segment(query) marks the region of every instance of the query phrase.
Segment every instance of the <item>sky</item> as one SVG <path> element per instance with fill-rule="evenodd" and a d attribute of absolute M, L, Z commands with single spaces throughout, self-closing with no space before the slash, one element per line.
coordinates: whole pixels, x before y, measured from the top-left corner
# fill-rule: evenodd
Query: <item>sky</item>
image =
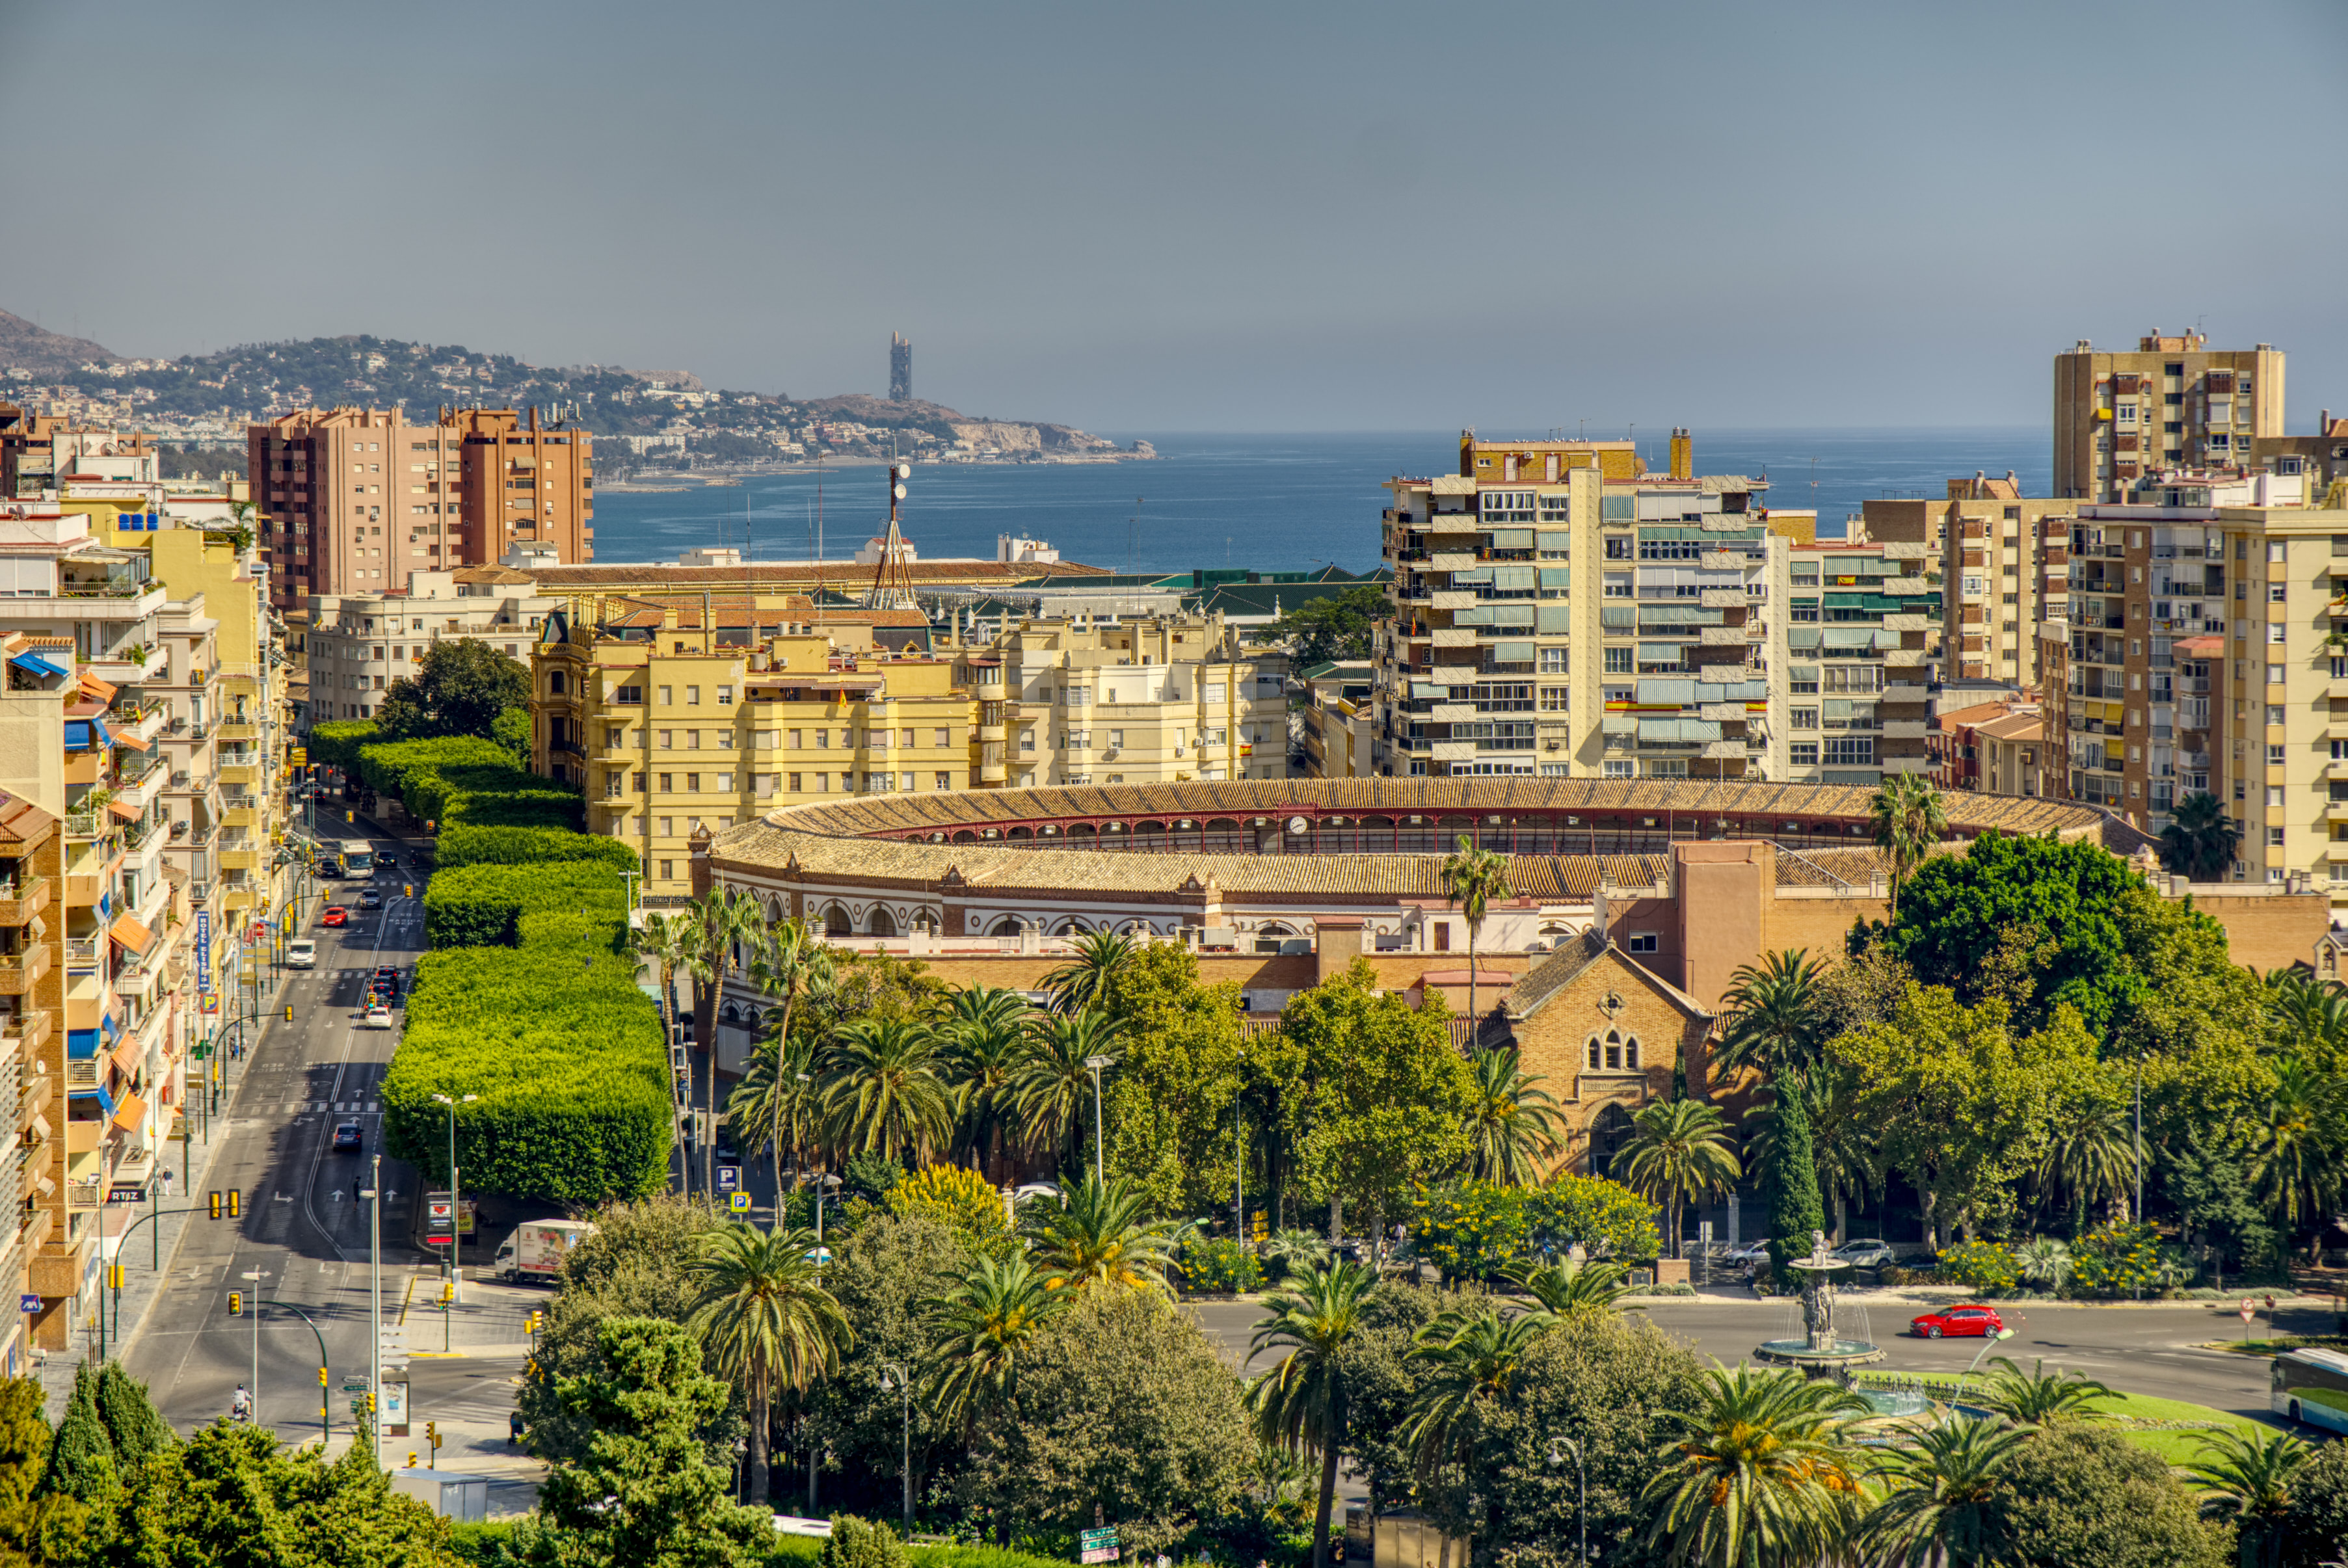
<path fill-rule="evenodd" d="M 693 369 L 711 385 L 808 397 L 885 390 L 890 332 L 913 339 L 915 393 L 976 415 L 1061 421 L 1107 431 L 1726 427 L 2027 426 L 2049 418 L 2052 356 L 2082 336 L 2117 348 L 2155 329 L 2287 350 L 2291 428 L 2348 405 L 2348 294 L 2338 286 L 2348 211 L 2331 189 L 2348 124 L 2348 8 L 2335 0 L 2044 0 L 1349 4 L 640 4 L 405 0 L 394 7 L 144 0 L 0 0 L 0 306 L 132 356 L 180 355 L 252 341 L 363 332 L 571 363 Z"/>

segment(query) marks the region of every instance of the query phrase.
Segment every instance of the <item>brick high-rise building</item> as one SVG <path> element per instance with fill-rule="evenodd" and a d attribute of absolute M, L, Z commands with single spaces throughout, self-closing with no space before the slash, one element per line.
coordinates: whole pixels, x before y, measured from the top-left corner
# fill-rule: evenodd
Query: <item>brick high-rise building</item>
<path fill-rule="evenodd" d="M 592 438 L 586 431 L 509 409 L 442 409 L 435 424 L 410 424 L 402 409 L 299 410 L 248 429 L 248 471 L 271 553 L 273 601 L 281 613 L 303 607 L 311 594 L 380 593 L 404 585 L 409 573 L 494 563 L 516 542 L 551 545 L 563 562 L 587 562 L 592 555 Z"/>
<path fill-rule="evenodd" d="M 2284 354 L 2266 344 L 2246 350 L 2211 350 L 2199 333 L 2172 336 L 2146 335 L 2133 353 L 2096 353 L 2085 338 L 2054 362 L 2053 493 L 2057 499 L 2123 501 L 2141 476 L 2164 469 L 2242 466 L 2250 460 L 2253 439 L 2284 435 Z"/>

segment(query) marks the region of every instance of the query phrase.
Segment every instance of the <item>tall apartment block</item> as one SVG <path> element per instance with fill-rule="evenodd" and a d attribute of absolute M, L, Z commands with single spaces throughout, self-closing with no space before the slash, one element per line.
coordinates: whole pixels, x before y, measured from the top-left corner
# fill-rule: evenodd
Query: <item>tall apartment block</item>
<path fill-rule="evenodd" d="M 1943 644 L 1940 674 L 1944 681 L 2009 682 L 2018 686 L 2041 686 L 2045 678 L 2036 628 L 2052 609 L 2059 615 L 2067 595 L 2069 550 L 2077 501 L 2023 497 L 2012 473 L 2001 480 L 1978 473 L 1969 479 L 1952 479 L 1944 500 L 1869 500 L 1862 506 L 1862 523 L 1869 539 L 1925 545 L 1930 574 L 1941 590 Z"/>
<path fill-rule="evenodd" d="M 1784 635 L 1786 770 L 1770 776 L 1796 781 L 1873 786 L 1889 774 L 1929 769 L 1927 698 L 1939 651 L 1941 602 L 1923 543 L 1867 540 L 1861 527 L 1851 539 L 1792 547 Z"/>
<path fill-rule="evenodd" d="M 567 424 L 542 424 L 538 409 L 443 409 L 433 424 L 410 424 L 402 410 L 300 410 L 248 428 L 248 469 L 271 557 L 273 603 L 281 614 L 301 610 L 312 594 L 379 593 L 404 587 L 410 573 L 495 563 L 517 543 L 550 546 L 562 562 L 584 562 L 592 555 L 592 435 Z"/>
<path fill-rule="evenodd" d="M 2285 356 L 2265 343 L 2248 350 L 2211 350 L 2199 333 L 2175 336 L 2146 335 L 2135 352 L 2098 353 L 2085 338 L 2054 359 L 2053 490 L 2058 499 L 2121 502 L 2140 477 L 2159 469 L 2241 467 L 2250 461 L 2255 439 L 2284 435 Z"/>
<path fill-rule="evenodd" d="M 1394 616 L 1375 632 L 1377 676 L 1372 765 L 1383 776 L 1787 777 L 1786 661 L 1772 655 L 1787 595 L 1789 541 L 1771 531 L 1758 504 L 1766 484 L 1736 476 L 1694 477 L 1688 434 L 1673 432 L 1669 472 L 1650 475 L 1628 441 L 1485 441 L 1463 433 L 1457 475 L 1392 479 L 1383 522 L 1383 557 L 1393 572 Z"/>

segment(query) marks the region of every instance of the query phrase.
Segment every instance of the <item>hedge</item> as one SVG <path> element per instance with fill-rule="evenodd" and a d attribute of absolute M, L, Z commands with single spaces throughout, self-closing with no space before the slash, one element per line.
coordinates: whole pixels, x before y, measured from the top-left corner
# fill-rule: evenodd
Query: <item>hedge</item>
<path fill-rule="evenodd" d="M 533 828 L 574 830 L 583 826 L 583 802 L 576 790 L 518 767 L 501 746 L 479 738 L 446 738 L 435 739 L 371 744 L 360 750 L 358 769 L 368 787 L 378 794 L 397 795 L 411 818 L 446 828 L 458 825 Z"/>
<path fill-rule="evenodd" d="M 362 748 L 375 743 L 379 728 L 373 720 L 326 721 L 314 726 L 308 737 L 307 748 L 311 763 L 330 765 L 346 770 L 358 767 Z"/>
<path fill-rule="evenodd" d="M 522 917 L 541 913 L 580 913 L 596 916 L 605 927 L 615 927 L 625 916 L 625 888 L 618 869 L 594 861 L 570 861 L 526 865 L 480 864 L 437 872 L 425 895 L 425 934 L 432 949 L 485 945 L 512 946 L 522 941 Z"/>
<path fill-rule="evenodd" d="M 445 871 L 477 864 L 540 864 L 572 861 L 590 861 L 631 872 L 640 869 L 639 856 L 620 840 L 544 828 L 477 825 L 469 820 L 444 827 L 437 839 L 437 864 Z"/>

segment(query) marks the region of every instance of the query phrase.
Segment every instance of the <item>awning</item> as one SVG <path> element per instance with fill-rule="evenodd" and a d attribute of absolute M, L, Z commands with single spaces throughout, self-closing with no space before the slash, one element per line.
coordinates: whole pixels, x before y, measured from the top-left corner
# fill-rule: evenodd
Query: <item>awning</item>
<path fill-rule="evenodd" d="M 1638 658 L 1641 663 L 1676 665 L 1684 660 L 1685 645 L 1675 643 L 1651 644 L 1643 642 L 1638 645 Z M 1642 697 L 1643 702 L 1649 699 Z"/>
<path fill-rule="evenodd" d="M 151 750 L 151 742 L 130 730 L 127 729 L 115 737 L 116 742 L 119 745 L 141 751 Z"/>
<path fill-rule="evenodd" d="M 1609 735 L 1630 735 L 1638 733 L 1640 720 L 1636 717 L 1625 714 L 1607 714 L 1601 718 L 1601 733 Z"/>
<path fill-rule="evenodd" d="M 148 951 L 154 940 L 152 932 L 133 915 L 127 913 L 116 919 L 109 930 L 115 941 L 124 946 L 142 954 Z"/>
<path fill-rule="evenodd" d="M 101 1017 L 101 1028 L 106 1038 L 110 1040 L 119 1036 L 122 1030 L 109 1011 Z"/>
<path fill-rule="evenodd" d="M 73 1059 L 85 1059 L 96 1057 L 99 1049 L 99 1030 L 96 1028 L 68 1031 L 68 1058 Z"/>
<path fill-rule="evenodd" d="M 118 818 L 127 821 L 137 821 L 142 813 L 139 809 L 118 799 L 109 799 L 108 804 L 109 812 Z"/>
<path fill-rule="evenodd" d="M 1535 657 L 1535 645 L 1529 642 L 1501 642 L 1492 645 L 1493 659 L 1498 663 L 1531 663 Z"/>
<path fill-rule="evenodd" d="M 78 686 L 81 691 L 105 703 L 111 703 L 118 689 L 115 685 L 106 682 L 85 670 L 78 677 Z"/>
<path fill-rule="evenodd" d="M 1636 700 L 1643 705 L 1662 705 L 1683 706 L 1696 700 L 1697 683 L 1694 679 L 1644 678 L 1637 682 L 1635 687 Z"/>
<path fill-rule="evenodd" d="M 1823 629 L 1823 645 L 1829 647 L 1860 648 L 1873 646 L 1877 629 L 1862 626 L 1857 627 L 1829 626 Z"/>
<path fill-rule="evenodd" d="M 125 1095 L 120 1106 L 115 1109 L 110 1119 L 113 1126 L 125 1130 L 135 1130 L 144 1119 L 147 1108 L 140 1097 L 135 1094 Z"/>
<path fill-rule="evenodd" d="M 70 1088 L 68 1092 L 69 1099 L 96 1099 L 109 1116 L 116 1108 L 111 1094 L 102 1083 L 92 1087 Z"/>
<path fill-rule="evenodd" d="M 144 1046 L 136 1035 L 127 1035 L 112 1054 L 110 1059 L 113 1065 L 127 1076 L 135 1075 L 144 1055 Z"/>
<path fill-rule="evenodd" d="M 36 1114 L 30 1124 L 30 1128 L 42 1141 L 46 1141 L 53 1137 L 53 1130 L 45 1114 Z"/>
<path fill-rule="evenodd" d="M 10 660 L 10 664 L 48 676 L 69 676 L 69 670 L 37 654 L 26 653 L 13 655 Z"/>

